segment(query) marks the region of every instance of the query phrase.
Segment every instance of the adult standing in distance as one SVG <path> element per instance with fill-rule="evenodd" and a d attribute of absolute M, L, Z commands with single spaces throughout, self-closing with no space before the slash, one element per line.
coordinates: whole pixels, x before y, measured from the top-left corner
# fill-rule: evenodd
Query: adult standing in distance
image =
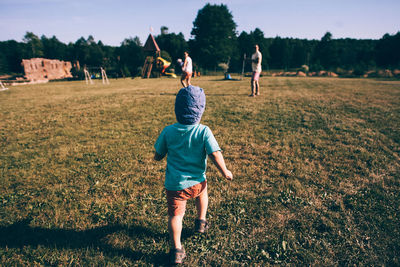
<path fill-rule="evenodd" d="M 261 66 L 262 59 L 262 55 L 260 51 L 259 50 L 259 46 L 256 44 L 254 47 L 254 52 L 251 57 L 252 69 L 253 73 L 252 71 L 251 86 L 252 92 L 250 96 L 255 97 L 256 95 L 260 95 L 259 88 L 259 80 L 262 69 Z"/>
<path fill-rule="evenodd" d="M 192 60 L 189 56 L 188 52 L 186 50 L 184 53 L 185 59 L 183 64 L 182 69 L 181 83 L 183 87 L 188 87 L 190 84 L 191 86 L 191 78 L 193 70 Z M 185 83 L 186 81 L 186 85 Z"/>

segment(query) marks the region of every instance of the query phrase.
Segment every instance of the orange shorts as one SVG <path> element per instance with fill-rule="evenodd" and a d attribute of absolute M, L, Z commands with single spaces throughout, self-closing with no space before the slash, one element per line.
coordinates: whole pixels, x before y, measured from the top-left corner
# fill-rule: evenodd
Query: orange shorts
<path fill-rule="evenodd" d="M 186 208 L 186 201 L 191 198 L 197 198 L 207 187 L 207 182 L 206 180 L 202 182 L 191 187 L 182 190 L 176 191 L 174 191 L 166 190 L 167 201 L 168 205 L 168 215 L 171 216 L 184 215 Z"/>
<path fill-rule="evenodd" d="M 181 76 L 181 80 L 187 79 L 191 77 L 192 75 L 192 73 L 191 72 L 187 72 L 183 71 Z"/>
<path fill-rule="evenodd" d="M 258 81 L 260 77 L 260 72 L 253 72 L 252 75 L 252 81 Z"/>

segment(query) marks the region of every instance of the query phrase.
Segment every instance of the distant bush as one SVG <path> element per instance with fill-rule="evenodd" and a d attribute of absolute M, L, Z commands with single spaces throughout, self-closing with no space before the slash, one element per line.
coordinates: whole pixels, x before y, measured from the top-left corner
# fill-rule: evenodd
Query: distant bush
<path fill-rule="evenodd" d="M 172 59 L 170 55 L 167 51 L 162 50 L 160 54 L 162 58 L 170 62 L 172 62 Z"/>
<path fill-rule="evenodd" d="M 363 63 L 359 63 L 361 64 L 357 64 L 354 69 L 353 74 L 356 76 L 361 76 L 365 74 L 368 70 L 368 67 Z"/>
<path fill-rule="evenodd" d="M 219 63 L 218 66 L 218 68 L 224 71 L 225 72 L 227 72 L 229 68 L 229 65 L 226 63 Z"/>
<path fill-rule="evenodd" d="M 85 79 L 85 75 L 83 69 L 78 69 L 74 67 L 74 68 L 71 69 L 71 73 L 73 77 L 73 79 L 79 80 L 83 80 Z"/>
<path fill-rule="evenodd" d="M 309 66 L 307 65 L 302 65 L 301 67 L 301 71 L 305 73 L 307 73 L 309 70 Z"/>

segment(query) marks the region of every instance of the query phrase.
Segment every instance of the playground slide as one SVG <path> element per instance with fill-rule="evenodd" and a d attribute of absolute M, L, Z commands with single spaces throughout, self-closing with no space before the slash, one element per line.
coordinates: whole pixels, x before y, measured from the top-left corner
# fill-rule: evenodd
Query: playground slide
<path fill-rule="evenodd" d="M 167 76 L 169 76 L 174 78 L 178 77 L 173 73 L 169 73 L 164 71 L 171 65 L 171 62 L 170 62 L 166 60 L 161 57 L 157 57 L 157 63 L 160 69 L 161 69 L 161 73 Z"/>

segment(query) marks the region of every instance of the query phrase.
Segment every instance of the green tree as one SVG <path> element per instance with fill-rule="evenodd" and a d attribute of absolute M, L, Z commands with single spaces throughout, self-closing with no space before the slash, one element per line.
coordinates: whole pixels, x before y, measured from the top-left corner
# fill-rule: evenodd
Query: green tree
<path fill-rule="evenodd" d="M 132 38 L 133 42 L 138 46 L 143 46 L 143 44 L 141 42 L 139 37 L 137 36 L 136 36 Z"/>
<path fill-rule="evenodd" d="M 244 31 L 242 31 L 238 37 L 237 39 L 237 43 L 238 53 L 240 57 L 236 66 L 236 71 L 241 71 L 242 67 L 244 56 L 249 57 L 253 52 L 252 46 L 256 43 L 254 39 L 254 36 Z M 251 71 L 251 65 L 249 64 L 245 64 L 245 71 Z"/>
<path fill-rule="evenodd" d="M 290 65 L 292 54 L 292 50 L 290 46 L 289 39 L 286 38 L 276 37 L 269 48 L 269 52 L 271 56 L 270 59 L 270 66 L 273 68 L 287 69 Z"/>
<path fill-rule="evenodd" d="M 172 60 L 175 60 L 183 57 L 183 53 L 188 49 L 188 45 L 182 33 L 177 34 L 173 33 L 166 33 L 168 32 L 164 30 L 162 30 L 161 35 L 156 36 L 155 39 L 157 43 L 161 50 L 166 51 L 167 51 L 170 56 L 171 56 Z M 164 28 L 168 29 L 167 27 L 163 26 Z"/>
<path fill-rule="evenodd" d="M 7 59 L 5 55 L 6 54 L 0 53 L 0 74 L 7 74 L 9 71 Z M 1 50 L 1 45 L 0 47 L 0 52 Z"/>
<path fill-rule="evenodd" d="M 254 29 L 256 30 L 250 32 L 250 35 L 252 35 L 254 40 L 254 43 L 251 47 L 252 48 L 254 44 L 256 44 L 258 44 L 261 52 L 262 52 L 263 56 L 263 61 L 267 59 L 268 59 L 269 55 L 268 48 L 268 43 L 264 36 L 264 33 L 258 28 Z"/>
<path fill-rule="evenodd" d="M 104 46 L 100 40 L 98 43 L 98 44 L 101 48 L 103 55 L 102 63 L 101 65 L 105 68 L 107 69 L 107 72 L 108 74 L 108 70 L 113 70 L 115 73 L 115 69 L 117 66 L 117 60 L 115 55 L 116 47 L 109 46 L 105 45 Z"/>
<path fill-rule="evenodd" d="M 400 43 L 400 32 L 396 33 L 398 34 L 393 35 L 385 34 L 378 42 L 376 46 L 376 58 L 378 65 L 387 68 L 385 67 L 390 67 L 394 68 L 396 67 L 400 67 L 400 49 L 399 51 Z"/>
<path fill-rule="evenodd" d="M 144 61 L 144 56 L 143 52 L 142 47 L 137 44 L 138 38 L 130 38 L 124 40 L 121 44 L 121 46 L 116 49 L 115 52 L 118 67 L 122 76 L 129 76 L 127 75 L 135 76 L 140 74 L 140 69 L 143 65 Z"/>
<path fill-rule="evenodd" d="M 190 43 L 191 54 L 194 60 L 198 62 L 200 66 L 209 69 L 215 69 L 219 63 L 228 62 L 236 50 L 236 42 L 237 38 L 236 33 L 236 24 L 233 19 L 233 17 L 226 5 L 216 5 L 206 4 L 203 8 L 199 10 L 196 18 L 193 23 L 193 27 L 191 33 L 195 38 Z"/>
<path fill-rule="evenodd" d="M 108 60 L 112 57 L 113 51 L 111 51 L 111 55 L 106 55 L 105 50 L 107 49 L 100 40 L 97 44 L 92 35 L 89 35 L 87 40 L 83 37 L 78 39 L 73 46 L 72 61 L 78 60 L 81 66 L 86 65 L 92 67 L 103 67 L 108 64 L 109 64 Z"/>
<path fill-rule="evenodd" d="M 41 40 L 43 47 L 43 56 L 46 58 L 51 59 L 55 59 L 66 60 L 67 58 L 67 45 L 61 42 L 54 36 L 51 38 L 47 38 L 47 37 L 43 35 L 41 36 Z"/>
<path fill-rule="evenodd" d="M 23 40 L 27 45 L 27 48 L 26 53 L 27 51 L 26 57 L 29 58 L 39 57 L 43 57 L 44 53 L 43 52 L 43 45 L 41 41 L 38 36 L 31 32 L 27 32 L 24 37 Z"/>
<path fill-rule="evenodd" d="M 270 42 L 264 37 L 264 33 L 258 28 L 254 29 L 256 30 L 250 32 L 249 34 L 243 31 L 239 36 L 237 40 L 238 46 L 238 55 L 239 53 L 238 63 L 240 68 L 236 68 L 236 70 L 241 70 L 243 56 L 245 53 L 248 58 L 254 53 L 254 44 L 258 44 L 263 59 L 262 62 L 262 69 L 265 70 L 270 68 L 268 63 L 270 58 L 269 51 Z M 246 64 L 246 71 L 249 71 L 251 66 L 250 64 Z"/>
<path fill-rule="evenodd" d="M 304 42 L 303 41 L 298 39 L 293 39 L 295 40 L 292 40 L 293 49 L 292 60 L 290 66 L 292 68 L 298 68 L 303 65 L 308 65 L 307 58 L 308 52 Z"/>
<path fill-rule="evenodd" d="M 321 40 L 317 46 L 315 55 L 320 62 L 323 68 L 327 69 L 331 69 L 339 66 L 339 50 L 338 43 L 337 41 L 332 39 L 332 34 L 328 31 L 321 39 Z"/>
<path fill-rule="evenodd" d="M 92 41 L 90 41 L 89 50 L 89 65 L 91 66 L 98 67 L 103 66 L 105 56 L 103 50 L 104 46 L 102 42 L 100 40 L 97 44 L 94 40 Z"/>
<path fill-rule="evenodd" d="M 10 41 L 0 42 L 0 54 L 2 55 L 1 60 L 1 68 L 3 73 L 8 74 L 17 73 L 19 74 L 23 72 L 23 69 L 21 63 L 23 58 L 28 58 L 25 56 L 26 52 L 26 43 L 20 43 L 14 40 L 8 40 Z"/>
<path fill-rule="evenodd" d="M 89 49 L 90 51 L 89 45 L 85 38 L 84 37 L 80 37 L 74 44 L 73 47 L 72 56 L 73 60 L 75 60 L 79 61 L 80 64 L 83 68 L 83 66 L 88 64 L 89 62 Z"/>

